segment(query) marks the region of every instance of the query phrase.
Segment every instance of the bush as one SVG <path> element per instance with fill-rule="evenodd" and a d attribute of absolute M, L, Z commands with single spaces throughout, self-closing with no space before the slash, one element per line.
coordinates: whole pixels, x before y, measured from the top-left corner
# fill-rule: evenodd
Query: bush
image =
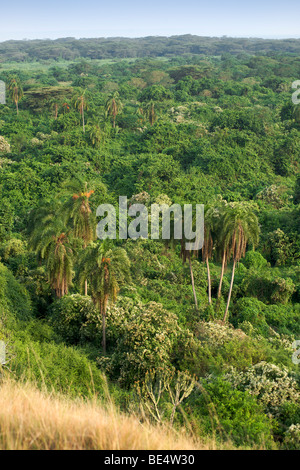
<path fill-rule="evenodd" d="M 272 436 L 272 424 L 270 420 L 263 412 L 262 406 L 257 403 L 256 399 L 247 392 L 234 389 L 229 383 L 220 378 L 208 383 L 203 380 L 200 390 L 195 391 L 187 400 L 187 402 L 184 406 L 184 410 L 188 414 L 194 430 L 200 435 L 204 432 L 209 433 L 215 432 L 219 438 L 226 440 L 230 437 L 237 446 L 253 445 L 271 448 L 274 444 Z"/>
<path fill-rule="evenodd" d="M 261 301 L 266 303 L 279 304 L 286 304 L 290 301 L 295 290 L 295 285 L 290 277 L 286 279 L 278 277 L 272 279 L 269 273 L 260 276 L 254 275 L 250 270 L 249 275 L 244 277 L 240 289 L 243 296 L 255 297 Z"/>
<path fill-rule="evenodd" d="M 101 366 L 105 366 L 107 371 L 110 371 L 115 377 L 119 377 L 120 382 L 127 386 L 132 385 L 137 380 L 143 378 L 148 370 L 170 365 L 172 352 L 177 341 L 184 337 L 184 333 L 179 326 L 175 315 L 167 310 L 164 310 L 161 304 L 154 302 L 150 302 L 146 304 L 139 303 L 134 303 L 131 299 L 123 298 L 117 305 L 109 309 L 107 317 L 107 333 L 108 343 L 113 344 L 113 351 L 111 361 L 109 362 L 100 357 L 98 361 Z"/>
<path fill-rule="evenodd" d="M 267 260 L 259 253 L 255 251 L 248 251 L 243 261 L 244 266 L 249 269 L 252 268 L 256 270 L 258 270 L 267 266 Z"/>
<path fill-rule="evenodd" d="M 284 445 L 285 448 L 293 450 L 299 450 L 300 446 L 300 424 L 295 424 L 297 425 L 291 425 L 285 434 Z"/>
<path fill-rule="evenodd" d="M 74 294 L 72 295 L 64 296 L 53 303 L 50 310 L 50 322 L 56 330 L 68 344 L 74 345 L 79 344 L 81 340 L 89 338 L 94 339 L 92 333 L 87 331 L 90 327 L 90 323 L 93 322 L 96 326 L 98 317 L 96 309 L 90 298 L 91 297 L 86 297 L 79 294 Z"/>
<path fill-rule="evenodd" d="M 4 265 L 0 263 L 0 309 L 2 308 L 8 315 L 9 318 L 16 318 L 22 320 L 30 319 L 32 312 L 32 308 L 30 299 L 28 293 L 24 287 L 16 280 L 11 272 Z"/>
<path fill-rule="evenodd" d="M 73 397 L 93 395 L 93 391 L 102 395 L 104 386 L 102 376 L 94 363 L 88 360 L 84 353 L 62 344 L 56 344 L 52 342 L 39 342 L 31 340 L 28 333 L 18 332 L 12 339 L 13 358 L 10 363 L 10 368 L 17 378 L 35 383 L 40 387 L 45 385 L 49 391 L 53 389 L 58 392 L 66 394 Z"/>
<path fill-rule="evenodd" d="M 236 327 L 245 322 L 251 322 L 252 326 L 261 330 L 268 331 L 268 326 L 265 319 L 264 310 L 265 305 L 257 299 L 244 297 L 244 298 L 238 300 L 234 306 L 233 313 L 233 318 L 232 322 Z"/>
<path fill-rule="evenodd" d="M 187 369 L 192 373 L 199 377 L 212 373 L 220 373 L 227 368 L 233 366 L 238 370 L 245 370 L 253 364 L 258 363 L 266 359 L 266 353 L 265 346 L 256 339 L 248 336 L 241 330 L 215 322 L 200 322 L 195 333 L 196 337 L 189 344 L 189 348 L 182 349 L 177 354 L 179 364 L 181 369 Z"/>
<path fill-rule="evenodd" d="M 238 372 L 233 368 L 224 375 L 225 380 L 229 381 L 237 390 L 248 391 L 251 395 L 256 396 L 258 400 L 271 415 L 278 416 L 280 413 L 280 407 L 287 402 L 297 402 L 300 398 L 300 391 L 296 381 L 290 374 L 288 370 L 266 362 L 262 362 L 251 367 L 246 371 L 242 372 Z"/>

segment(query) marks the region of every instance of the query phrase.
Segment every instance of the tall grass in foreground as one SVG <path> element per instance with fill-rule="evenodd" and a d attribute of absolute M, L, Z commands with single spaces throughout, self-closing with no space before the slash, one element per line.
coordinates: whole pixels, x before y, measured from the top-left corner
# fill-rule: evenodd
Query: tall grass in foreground
<path fill-rule="evenodd" d="M 85 401 L 81 400 L 72 400 L 49 393 L 40 391 L 31 385 L 12 382 L 7 380 L 0 384 L 0 450 L 7 450 L 97 450 L 176 450 L 217 449 L 214 440 L 201 443 L 193 440 L 182 433 L 177 433 L 167 428 L 141 424 L 136 417 L 120 414 L 111 403 L 106 409 L 94 400 Z"/>

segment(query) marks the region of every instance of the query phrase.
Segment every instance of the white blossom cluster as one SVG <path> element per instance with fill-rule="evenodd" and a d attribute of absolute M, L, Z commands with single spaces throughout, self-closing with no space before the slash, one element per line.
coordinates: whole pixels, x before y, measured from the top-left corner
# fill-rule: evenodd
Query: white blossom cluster
<path fill-rule="evenodd" d="M 300 445 L 300 424 L 292 424 L 285 433 L 285 438 L 284 443 L 289 446 L 287 447 L 292 447 L 298 449 L 299 449 Z"/>
<path fill-rule="evenodd" d="M 214 322 L 200 322 L 197 329 L 198 331 L 198 338 L 202 341 L 209 344 L 213 347 L 218 347 L 223 345 L 230 341 L 240 339 L 245 339 L 247 336 L 242 330 L 231 327 L 222 323 Z"/>
<path fill-rule="evenodd" d="M 298 402 L 300 399 L 300 390 L 295 380 L 286 368 L 281 368 L 275 365 L 263 361 L 242 372 L 239 372 L 233 368 L 224 375 L 224 379 L 233 384 L 236 389 L 248 391 L 252 395 L 256 396 L 259 401 L 264 405 L 266 409 L 271 415 L 275 416 L 278 414 L 280 406 L 286 402 Z"/>
<path fill-rule="evenodd" d="M 10 153 L 10 144 L 7 142 L 3 136 L 0 136 L 0 152 L 3 153 Z"/>

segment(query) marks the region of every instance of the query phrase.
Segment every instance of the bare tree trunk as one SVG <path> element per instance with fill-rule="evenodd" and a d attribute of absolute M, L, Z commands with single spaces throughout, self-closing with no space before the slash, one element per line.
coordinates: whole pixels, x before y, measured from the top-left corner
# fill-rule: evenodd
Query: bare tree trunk
<path fill-rule="evenodd" d="M 16 104 L 17 116 L 19 114 L 18 101 L 17 99 Z"/>
<path fill-rule="evenodd" d="M 208 279 L 208 300 L 210 305 L 212 300 L 211 295 L 211 278 L 210 273 L 209 260 L 207 256 L 206 258 L 207 273 Z"/>
<path fill-rule="evenodd" d="M 234 259 L 232 271 L 231 281 L 230 286 L 228 297 L 227 304 L 225 312 L 223 319 L 223 322 L 226 322 L 227 320 L 228 313 L 231 297 L 233 285 L 235 272 L 236 260 L 237 259 Z"/>
<path fill-rule="evenodd" d="M 89 295 L 88 294 L 88 282 L 86 278 L 85 280 L 85 296 Z M 86 249 L 87 245 L 87 244 L 84 240 L 84 247 L 83 245 L 84 250 Z"/>
<path fill-rule="evenodd" d="M 197 311 L 198 309 L 198 304 L 197 297 L 195 289 L 194 277 L 193 272 L 191 258 L 191 256 L 189 256 L 189 262 L 190 272 L 192 284 L 194 298 L 196 309 Z"/>
<path fill-rule="evenodd" d="M 103 307 L 101 308 L 102 312 L 102 340 L 103 354 L 106 354 L 106 317 L 105 308 Z"/>
<path fill-rule="evenodd" d="M 224 250 L 222 262 L 222 266 L 220 280 L 218 291 L 217 298 L 219 299 L 221 296 L 222 285 L 224 273 L 225 267 L 225 265 L 226 255 Z"/>
<path fill-rule="evenodd" d="M 82 112 L 83 126 L 83 131 L 85 134 L 85 124 L 84 113 L 84 109 L 82 106 Z"/>

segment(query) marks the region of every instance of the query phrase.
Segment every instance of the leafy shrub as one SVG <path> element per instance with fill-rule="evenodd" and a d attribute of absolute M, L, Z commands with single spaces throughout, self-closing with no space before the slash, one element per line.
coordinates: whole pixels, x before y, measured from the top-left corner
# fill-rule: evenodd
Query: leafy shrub
<path fill-rule="evenodd" d="M 241 284 L 240 290 L 242 295 L 251 297 L 255 297 L 261 301 L 267 303 L 285 304 L 289 302 L 295 290 L 295 285 L 291 278 L 286 279 L 278 277 L 272 280 L 270 273 L 268 273 L 259 276 L 255 275 L 249 271 L 249 275 L 245 276 Z"/>
<path fill-rule="evenodd" d="M 289 238 L 282 230 L 278 228 L 278 229 L 268 234 L 268 241 L 267 239 L 269 255 L 272 264 L 278 266 L 284 265 L 289 258 L 291 254 L 291 246 Z"/>
<path fill-rule="evenodd" d="M 0 153 L 10 153 L 10 145 L 3 136 L 0 136 Z"/>
<path fill-rule="evenodd" d="M 294 424 L 296 425 L 291 425 L 285 433 L 284 446 L 285 448 L 290 449 L 299 450 L 300 446 L 300 424 Z"/>
<path fill-rule="evenodd" d="M 292 296 L 295 290 L 295 285 L 292 280 L 292 279 L 289 278 L 285 279 L 277 277 L 273 282 L 273 292 L 271 296 L 271 299 L 272 303 L 280 303 L 284 304 L 288 303 Z"/>
<path fill-rule="evenodd" d="M 259 252 L 253 251 L 248 251 L 243 261 L 244 266 L 249 269 L 252 268 L 256 270 L 258 270 L 267 266 L 267 261 Z"/>
<path fill-rule="evenodd" d="M 11 272 L 4 265 L 0 263 L 0 308 L 4 309 L 8 313 L 10 317 L 14 317 L 22 320 L 29 319 L 32 313 L 32 309 L 30 299 L 28 293 L 24 287 L 16 280 Z"/>
<path fill-rule="evenodd" d="M 266 320 L 269 325 L 275 328 L 279 332 L 283 334 L 292 334 L 296 336 L 300 334 L 300 330 L 299 313 L 300 313 L 299 306 L 295 305 L 266 305 L 264 311 Z"/>
<path fill-rule="evenodd" d="M 93 391 L 103 394 L 103 379 L 101 374 L 97 368 L 96 364 L 88 360 L 84 353 L 62 344 L 56 344 L 52 342 L 39 342 L 31 340 L 28 332 L 19 332 L 12 338 L 13 358 L 10 363 L 10 368 L 15 376 L 19 379 L 28 380 L 35 383 L 39 386 L 46 386 L 49 390 L 53 389 L 59 392 L 73 397 L 93 395 Z"/>
<path fill-rule="evenodd" d="M 272 424 L 270 420 L 263 412 L 262 406 L 258 404 L 255 398 L 246 391 L 240 391 L 233 388 L 231 384 L 225 381 L 221 377 L 209 382 L 203 381 L 199 389 L 194 391 L 188 399 L 184 407 L 185 412 L 188 414 L 190 421 L 195 431 L 200 435 L 204 432 L 211 434 L 213 431 L 220 438 L 225 439 L 231 438 L 237 446 L 248 444 L 259 446 L 272 447 L 274 443 L 272 437 Z"/>
<path fill-rule="evenodd" d="M 128 386 L 137 380 L 143 378 L 148 370 L 155 369 L 164 365 L 169 366 L 172 352 L 177 341 L 184 337 L 184 333 L 179 326 L 175 315 L 167 310 L 164 310 L 161 304 L 154 302 L 150 302 L 146 304 L 139 302 L 135 304 L 131 299 L 123 298 L 116 307 L 110 307 L 107 317 L 107 326 L 108 340 L 113 346 L 113 351 L 110 364 L 106 364 L 113 375 L 119 378 L 121 383 Z M 100 365 L 104 365 L 102 357 L 98 360 Z"/>
<path fill-rule="evenodd" d="M 79 294 L 74 294 L 72 295 L 65 296 L 57 300 L 52 304 L 50 312 L 50 321 L 56 330 L 64 339 L 67 343 L 75 345 L 79 343 L 81 339 L 89 337 L 91 340 L 92 336 L 91 331 L 87 332 L 91 323 L 96 324 L 98 317 L 97 311 L 89 296 L 88 298 Z"/>
<path fill-rule="evenodd" d="M 248 336 L 240 329 L 235 329 L 231 326 L 216 322 L 200 322 L 195 332 L 196 338 L 189 342 L 189 348 L 178 350 L 177 356 L 181 369 L 187 369 L 198 377 L 202 377 L 208 374 L 215 373 L 221 373 L 223 370 L 233 366 L 238 370 L 244 370 L 253 364 L 258 363 L 266 359 L 266 352 L 264 344 L 255 339 Z"/>
<path fill-rule="evenodd" d="M 257 299 L 244 297 L 244 298 L 238 300 L 234 306 L 233 313 L 233 319 L 232 321 L 235 326 L 238 326 L 244 322 L 250 322 L 252 326 L 268 332 L 268 326 L 265 319 L 264 310 L 265 305 Z"/>
<path fill-rule="evenodd" d="M 267 412 L 275 416 L 279 415 L 280 407 L 287 402 L 297 402 L 300 398 L 300 391 L 296 381 L 290 374 L 288 370 L 266 362 L 262 362 L 251 367 L 246 371 L 242 372 L 238 372 L 233 368 L 223 376 L 228 381 L 238 390 L 248 391 L 251 395 L 256 396 L 259 402 L 263 404 Z"/>

